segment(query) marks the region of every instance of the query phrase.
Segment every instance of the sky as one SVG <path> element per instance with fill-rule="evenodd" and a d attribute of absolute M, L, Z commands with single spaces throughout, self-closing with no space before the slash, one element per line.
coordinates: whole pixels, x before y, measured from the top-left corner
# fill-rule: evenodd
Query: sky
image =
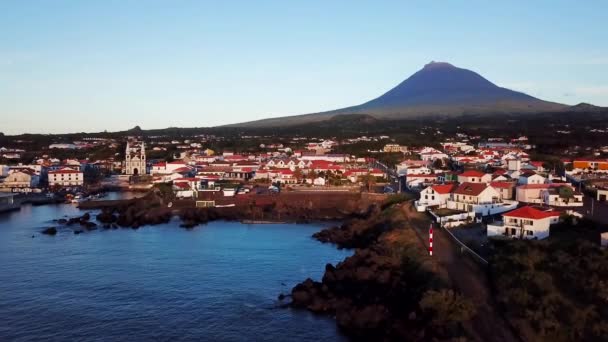
<path fill-rule="evenodd" d="M 206 127 L 273 117 L 324 111 L 363 103 L 384 93 L 431 61 L 445 61 L 477 72 L 496 84 L 548 100 L 572 105 L 582 102 L 608 107 L 608 1 L 579 2 L 554 0 L 524 1 L 362 1 L 350 0 L 264 1 L 106 0 L 100 1 L 0 0 L 0 131 L 6 134 L 88 132 L 125 130 L 138 125 L 145 129 L 172 127 Z"/>

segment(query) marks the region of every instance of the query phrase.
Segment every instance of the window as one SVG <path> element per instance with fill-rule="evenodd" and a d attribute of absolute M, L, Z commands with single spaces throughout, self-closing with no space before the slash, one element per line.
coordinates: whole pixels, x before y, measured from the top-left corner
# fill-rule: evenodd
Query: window
<path fill-rule="evenodd" d="M 435 198 L 435 196 L 432 196 L 432 200 L 436 199 Z"/>
<path fill-rule="evenodd" d="M 535 235 L 534 234 L 534 232 L 529 230 L 527 230 L 526 233 L 526 235 L 531 236 Z"/>

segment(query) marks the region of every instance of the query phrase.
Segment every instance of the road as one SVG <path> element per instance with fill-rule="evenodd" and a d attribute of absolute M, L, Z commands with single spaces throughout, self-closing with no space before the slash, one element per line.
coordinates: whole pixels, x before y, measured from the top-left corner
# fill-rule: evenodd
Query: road
<path fill-rule="evenodd" d="M 491 293 L 486 269 L 475 262 L 469 256 L 462 254 L 447 232 L 441 228 L 434 228 L 433 233 L 433 258 L 436 262 L 437 272 L 453 287 L 474 303 L 477 309 L 477 313 L 470 323 L 465 325 L 467 332 L 477 341 L 504 341 L 508 342 L 521 340 L 512 332 L 509 325 L 497 309 L 497 305 Z M 416 212 L 408 202 L 402 207 L 410 224 L 416 231 L 425 247 L 428 246 L 428 229 L 430 221 L 425 214 Z"/>
<path fill-rule="evenodd" d="M 608 202 L 600 202 L 589 196 L 590 195 L 585 194 L 583 198 L 583 202 L 584 206 L 579 208 L 574 208 L 574 210 L 586 216 L 599 223 L 608 225 Z M 591 209 L 593 205 L 593 210 Z M 593 215 L 590 214 L 593 212 Z"/>

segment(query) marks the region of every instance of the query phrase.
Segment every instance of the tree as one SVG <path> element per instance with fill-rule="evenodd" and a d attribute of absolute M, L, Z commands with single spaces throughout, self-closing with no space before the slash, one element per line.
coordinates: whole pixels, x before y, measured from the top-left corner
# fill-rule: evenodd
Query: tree
<path fill-rule="evenodd" d="M 444 164 L 442 159 L 435 159 L 432 164 L 433 168 L 438 169 L 444 168 L 443 167 Z"/>
<path fill-rule="evenodd" d="M 570 199 L 574 197 L 574 192 L 571 187 L 567 186 L 560 186 L 558 189 L 559 197 L 565 199 L 566 204 L 569 203 Z"/>
<path fill-rule="evenodd" d="M 302 170 L 298 167 L 296 167 L 293 174 L 299 184 L 303 177 L 304 179 Z"/>
<path fill-rule="evenodd" d="M 318 175 L 316 171 L 312 169 L 308 172 L 308 174 L 307 175 L 309 179 L 313 179 L 317 178 Z"/>

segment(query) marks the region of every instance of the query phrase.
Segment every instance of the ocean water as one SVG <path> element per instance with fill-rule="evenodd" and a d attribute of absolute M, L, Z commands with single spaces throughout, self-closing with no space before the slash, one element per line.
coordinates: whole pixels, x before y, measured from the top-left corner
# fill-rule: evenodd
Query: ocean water
<path fill-rule="evenodd" d="M 248 225 L 232 222 L 213 222 L 188 231 L 180 228 L 177 221 L 162 225 L 133 229 L 100 230 L 74 235 L 70 229 L 61 229 L 55 237 L 40 234 L 42 228 L 52 225 L 52 219 L 83 214 L 70 204 L 51 206 L 24 206 L 20 211 L 0 215 L 0 341 L 328 341 L 343 340 L 332 318 L 313 315 L 305 311 L 282 307 L 277 297 L 280 293 L 289 293 L 293 286 L 308 277 L 320 280 L 326 263 L 336 263 L 352 253 L 313 240 L 310 236 L 323 226 L 286 224 Z"/>

